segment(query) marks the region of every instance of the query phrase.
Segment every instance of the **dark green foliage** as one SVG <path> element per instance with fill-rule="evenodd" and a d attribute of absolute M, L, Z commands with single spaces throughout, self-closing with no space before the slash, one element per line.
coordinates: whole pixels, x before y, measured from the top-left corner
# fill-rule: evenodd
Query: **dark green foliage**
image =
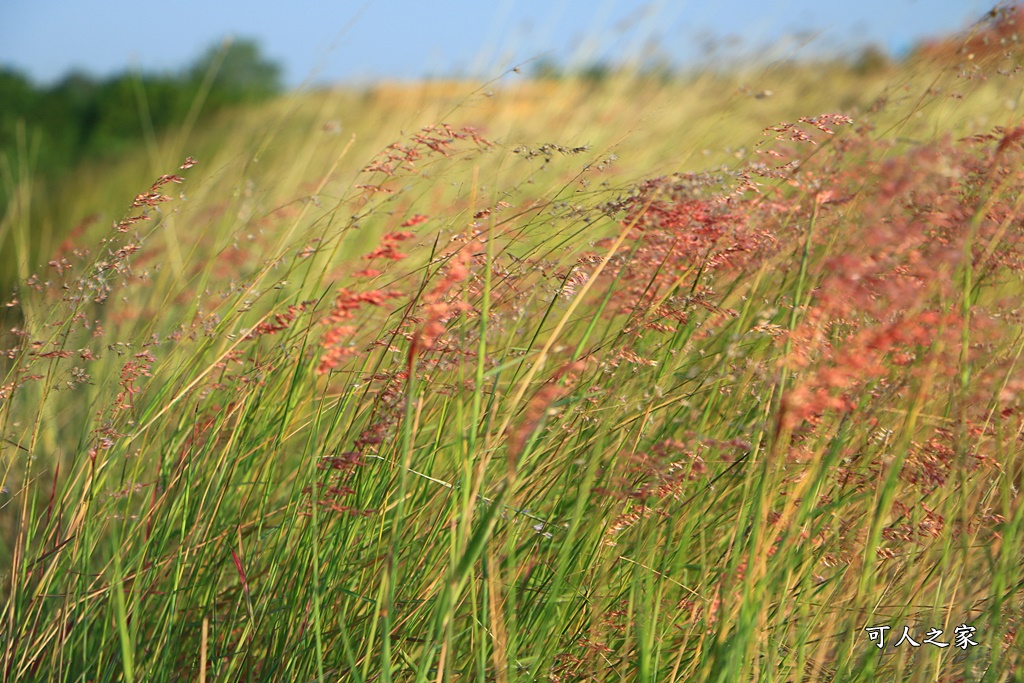
<path fill-rule="evenodd" d="M 81 72 L 72 72 L 53 86 L 42 88 L 31 83 L 24 75 L 9 69 L 0 69 L 0 163 L 4 168 L 5 181 L 0 186 L 0 213 L 5 206 L 12 184 L 18 182 L 20 171 L 51 179 L 84 159 L 114 155 L 139 140 L 147 129 L 158 131 L 183 122 L 194 105 L 201 103 L 201 113 L 209 113 L 229 105 L 252 102 L 273 96 L 281 90 L 281 68 L 263 56 L 257 43 L 248 39 L 212 47 L 189 67 L 175 74 L 124 73 L 100 80 Z M 201 101 L 207 81 L 209 90 Z"/>
<path fill-rule="evenodd" d="M 188 71 L 188 79 L 197 85 L 213 73 L 212 89 L 208 98 L 209 105 L 215 107 L 219 105 L 260 100 L 277 94 L 281 89 L 281 69 L 277 64 L 266 60 L 260 52 L 258 44 L 249 40 L 242 40 L 227 46 L 212 46 Z"/>
<path fill-rule="evenodd" d="M 40 95 L 27 78 L 21 74 L 9 68 L 0 68 L 0 145 L 6 147 L 13 138 L 10 134 L 15 128 L 21 112 L 31 111 L 36 108 Z"/>
<path fill-rule="evenodd" d="M 13 235 L 2 223 L 19 185 L 31 181 L 33 194 L 47 194 L 82 161 L 121 157 L 149 133 L 158 133 L 184 123 L 193 111 L 203 116 L 232 105 L 253 103 L 273 96 L 282 90 L 280 67 L 263 56 L 257 43 L 248 39 L 212 46 L 189 67 L 176 73 L 122 73 L 101 80 L 77 70 L 50 86 L 41 88 L 13 69 L 0 68 L 0 296 L 7 297 L 15 279 Z M 39 216 L 32 215 L 33 229 L 28 231 L 29 249 L 35 251 Z"/>

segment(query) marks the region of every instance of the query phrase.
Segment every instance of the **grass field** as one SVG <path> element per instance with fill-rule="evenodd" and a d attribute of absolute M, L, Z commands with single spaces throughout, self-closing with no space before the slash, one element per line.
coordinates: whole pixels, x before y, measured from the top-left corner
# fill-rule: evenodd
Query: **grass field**
<path fill-rule="evenodd" d="M 15 284 L 0 356 L 0 659 L 4 681 L 1015 681 L 1024 664 L 1024 451 L 1024 269 L 1022 79 L 1015 45 L 980 52 L 968 44 L 884 68 L 782 63 L 742 73 L 533 81 L 513 72 L 492 83 L 381 84 L 369 90 L 300 93 L 151 140 L 134 155 L 81 167 L 60 187 L 22 187 L 0 228 L 6 282 Z"/>

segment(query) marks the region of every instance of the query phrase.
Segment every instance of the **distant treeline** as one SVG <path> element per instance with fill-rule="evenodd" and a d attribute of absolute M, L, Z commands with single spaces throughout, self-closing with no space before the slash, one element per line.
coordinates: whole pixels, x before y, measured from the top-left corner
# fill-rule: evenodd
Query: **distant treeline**
<path fill-rule="evenodd" d="M 154 133 L 184 122 L 191 115 L 206 114 L 228 105 L 256 101 L 277 94 L 282 88 L 280 67 L 263 56 L 256 42 L 240 40 L 211 48 L 185 70 L 168 73 L 125 73 L 101 79 L 79 72 L 69 74 L 54 85 L 41 88 L 16 70 L 0 67 L 0 213 L 5 208 L 10 191 L 24 172 L 38 178 L 54 177 L 84 159 L 112 155 L 134 144 L 150 131 Z"/>

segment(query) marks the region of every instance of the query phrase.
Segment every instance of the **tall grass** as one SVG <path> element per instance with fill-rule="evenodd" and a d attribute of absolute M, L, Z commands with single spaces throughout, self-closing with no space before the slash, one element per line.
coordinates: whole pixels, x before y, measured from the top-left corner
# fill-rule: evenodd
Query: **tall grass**
<path fill-rule="evenodd" d="M 196 157 L 125 193 L 123 179 L 96 193 L 80 178 L 83 196 L 119 192 L 127 210 L 110 224 L 86 226 L 53 248 L 50 267 L 22 283 L 0 397 L 4 680 L 729 681 L 1009 680 L 1022 665 L 1021 345 L 1023 129 L 990 105 L 1021 94 L 998 57 L 911 64 L 888 74 L 864 105 L 797 111 L 783 123 L 750 107 L 807 105 L 799 89 L 764 101 L 736 90 L 712 118 L 671 108 L 691 94 L 722 89 L 709 80 L 665 89 L 621 78 L 601 86 L 565 83 L 557 101 L 528 105 L 530 88 L 480 90 L 454 107 L 422 90 L 405 91 L 418 106 L 378 119 L 372 135 L 337 133 L 335 98 L 325 94 L 278 103 L 196 143 Z M 707 148 L 714 159 L 706 172 L 683 171 Z"/>

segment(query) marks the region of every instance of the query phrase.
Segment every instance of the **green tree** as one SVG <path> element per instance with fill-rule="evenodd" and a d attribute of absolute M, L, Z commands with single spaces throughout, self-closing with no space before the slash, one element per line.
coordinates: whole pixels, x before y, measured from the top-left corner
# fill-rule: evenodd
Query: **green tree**
<path fill-rule="evenodd" d="M 13 170 L 18 166 L 13 156 L 18 146 L 19 127 L 27 126 L 28 113 L 37 108 L 40 94 L 23 74 L 7 68 L 0 68 L 0 163 L 5 163 L 8 169 Z M 0 181 L 0 211 L 3 207 L 4 189 Z"/>
<path fill-rule="evenodd" d="M 213 80 L 208 102 L 211 108 L 216 108 L 220 105 L 260 100 L 277 94 L 282 90 L 280 66 L 264 57 L 257 42 L 247 39 L 226 41 L 221 45 L 212 47 L 187 71 L 191 82 L 200 83 L 212 76 Z"/>

